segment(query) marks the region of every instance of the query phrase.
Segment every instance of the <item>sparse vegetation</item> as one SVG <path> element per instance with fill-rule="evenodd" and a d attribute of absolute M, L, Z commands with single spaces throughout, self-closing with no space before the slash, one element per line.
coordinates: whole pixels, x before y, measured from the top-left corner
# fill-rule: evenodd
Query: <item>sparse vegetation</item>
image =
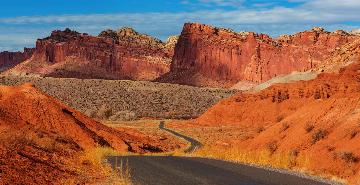
<path fill-rule="evenodd" d="M 280 122 L 285 118 L 281 115 L 280 115 L 276 117 L 276 121 L 279 122 Z"/>
<path fill-rule="evenodd" d="M 323 129 L 319 129 L 319 130 L 315 132 L 312 136 L 312 139 L 311 144 L 315 145 L 314 144 L 322 139 L 324 139 L 328 134 L 328 132 L 327 131 Z"/>
<path fill-rule="evenodd" d="M 256 129 L 256 133 L 260 133 L 264 131 L 266 129 L 262 126 L 261 126 Z"/>
<path fill-rule="evenodd" d="M 315 128 L 313 124 L 306 124 L 305 129 L 306 133 L 309 133 Z"/>
<path fill-rule="evenodd" d="M 210 158 L 214 158 L 228 161 L 237 162 L 248 164 L 254 164 L 262 166 L 269 166 L 277 168 L 285 169 L 289 169 L 293 168 L 296 163 L 296 168 L 302 169 L 300 168 L 306 169 L 310 165 L 309 161 L 306 156 L 301 155 L 298 153 L 295 157 L 293 153 L 280 152 L 271 154 L 268 150 L 251 151 L 243 150 L 239 148 L 234 147 L 226 148 L 222 148 L 209 146 L 205 146 L 199 150 L 194 153 L 193 156 L 206 157 Z"/>
<path fill-rule="evenodd" d="M 115 170 L 111 169 L 111 167 L 105 162 L 104 161 L 105 157 L 110 156 L 121 155 L 125 155 L 118 152 L 110 148 L 102 147 L 96 147 L 96 148 L 84 152 L 82 159 L 82 163 L 95 165 L 100 167 L 107 178 L 106 180 L 106 184 L 123 185 L 130 185 L 132 184 L 131 179 L 128 163 L 119 162 L 121 163 L 119 164 L 115 164 L 117 165 Z"/>
<path fill-rule="evenodd" d="M 206 88 L 201 88 L 172 84 L 167 84 L 148 82 L 137 81 L 115 80 L 87 79 L 51 78 L 10 76 L 0 78 L 0 84 L 9 85 L 19 85 L 28 82 L 32 83 L 44 92 L 58 99 L 77 110 L 84 113 L 89 116 L 95 118 L 100 113 L 100 117 L 109 118 L 113 121 L 119 121 L 135 119 L 144 117 L 177 119 L 192 118 L 199 116 L 209 108 L 223 98 L 230 96 L 238 91 L 233 90 Z"/>
<path fill-rule="evenodd" d="M 102 119 L 109 119 L 110 116 L 112 116 L 112 109 L 108 106 L 109 105 L 103 104 L 99 109 L 96 115 L 97 118 Z"/>
<path fill-rule="evenodd" d="M 282 132 L 283 132 L 290 128 L 290 125 L 287 123 L 286 122 L 282 123 L 281 133 Z"/>
<path fill-rule="evenodd" d="M 278 147 L 276 142 L 271 142 L 267 144 L 266 145 L 266 150 L 271 154 L 272 154 L 276 151 Z"/>
<path fill-rule="evenodd" d="M 351 130 L 350 133 L 350 139 L 352 139 L 356 137 L 359 131 L 357 130 Z"/>
<path fill-rule="evenodd" d="M 358 162 L 358 157 L 357 157 L 351 152 L 344 152 L 340 153 L 340 158 L 343 160 L 347 163 L 354 163 Z"/>

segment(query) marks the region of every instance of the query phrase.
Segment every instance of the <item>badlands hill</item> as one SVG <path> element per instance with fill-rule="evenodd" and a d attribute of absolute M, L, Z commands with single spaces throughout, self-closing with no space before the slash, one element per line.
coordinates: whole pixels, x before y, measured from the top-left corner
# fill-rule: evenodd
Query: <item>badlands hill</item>
<path fill-rule="evenodd" d="M 55 99 L 41 92 L 30 85 L 25 85 L 13 87 L 9 86 L 0 86 L 0 180 L 0 184 L 11 184 L 15 182 L 19 184 L 76 184 L 93 183 L 102 178 L 101 170 L 94 174 L 94 171 L 99 170 L 95 165 L 88 161 L 83 161 L 81 154 L 97 147 L 107 147 L 112 148 L 118 151 L 127 152 L 127 151 L 140 153 L 151 152 L 167 151 L 172 147 L 158 138 L 150 137 L 134 131 L 125 129 L 115 130 L 93 120 L 73 109 L 66 106 Z"/>
<path fill-rule="evenodd" d="M 339 30 L 334 32 L 327 32 L 321 28 L 317 28 L 292 35 L 285 35 L 275 39 L 271 38 L 267 35 L 250 32 L 242 32 L 238 33 L 228 29 L 224 29 L 196 23 L 185 24 L 176 46 L 174 56 L 171 65 L 170 72 L 157 80 L 161 82 L 165 82 L 185 84 L 197 86 L 230 87 L 241 81 L 246 85 L 252 86 L 266 81 L 274 77 L 281 75 L 289 74 L 294 71 L 302 72 L 315 68 L 320 65 L 342 46 L 359 38 L 359 36 Z"/>
<path fill-rule="evenodd" d="M 234 145 L 247 151 L 269 151 L 272 156 L 282 154 L 293 159 L 293 168 L 301 167 L 305 159 L 300 157 L 307 156 L 307 169 L 318 174 L 323 174 L 335 176 L 349 180 L 350 184 L 358 184 L 360 172 L 360 150 L 359 146 L 360 138 L 359 132 L 360 108 L 360 46 L 359 41 L 342 49 L 341 55 L 332 59 L 337 64 L 344 63 L 348 66 L 328 73 L 319 74 L 317 78 L 309 81 L 301 81 L 288 84 L 276 84 L 259 92 L 251 93 L 239 93 L 232 97 L 224 100 L 211 108 L 192 123 L 204 126 L 236 125 L 249 135 L 245 138 L 231 141 Z"/>
<path fill-rule="evenodd" d="M 6 74 L 20 75 L 25 74 L 34 74 L 44 76 L 68 78 L 72 77 L 77 78 L 120 79 L 143 80 L 152 80 L 169 71 L 170 65 L 174 50 L 174 39 L 169 39 L 170 43 L 164 43 L 159 40 L 143 34 L 141 34 L 130 28 L 123 28 L 117 31 L 109 30 L 103 31 L 97 36 L 92 36 L 67 29 L 63 31 L 57 30 L 52 32 L 50 36 L 43 39 L 39 39 L 36 43 L 36 47 L 33 56 L 19 65 L 6 72 Z"/>

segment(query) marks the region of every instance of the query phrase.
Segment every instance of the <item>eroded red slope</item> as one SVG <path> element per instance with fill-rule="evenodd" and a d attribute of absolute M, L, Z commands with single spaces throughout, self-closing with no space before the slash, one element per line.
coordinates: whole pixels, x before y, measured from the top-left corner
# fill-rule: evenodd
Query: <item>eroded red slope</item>
<path fill-rule="evenodd" d="M 116 130 L 103 125 L 66 106 L 53 98 L 44 94 L 28 84 L 16 87 L 4 86 L 0 86 L 0 184 L 62 184 L 66 182 L 73 184 L 94 183 L 94 180 L 101 178 L 103 174 L 90 171 L 99 168 L 91 163 L 81 160 L 81 155 L 97 147 L 109 147 L 121 152 L 125 152 L 129 151 L 138 153 L 167 151 L 169 146 L 165 143 L 156 138 L 144 135 L 133 130 L 122 129 Z"/>
<path fill-rule="evenodd" d="M 226 141 L 241 149 L 252 152 L 256 151 L 260 152 L 265 151 L 271 152 L 271 155 L 282 154 L 295 158 L 294 168 L 299 167 L 305 158 L 310 162 L 305 168 L 318 174 L 324 174 L 336 176 L 348 180 L 352 184 L 357 184 L 360 179 L 360 128 L 359 124 L 360 118 L 360 56 L 355 57 L 354 53 L 359 53 L 359 44 L 352 54 L 343 55 L 357 58 L 357 61 L 342 69 L 337 73 L 328 73 L 320 74 L 316 79 L 308 81 L 302 81 L 290 84 L 277 84 L 257 93 L 240 93 L 217 104 L 192 123 L 198 126 L 209 126 L 236 125 L 238 129 L 242 129 L 248 136 L 239 140 Z"/>

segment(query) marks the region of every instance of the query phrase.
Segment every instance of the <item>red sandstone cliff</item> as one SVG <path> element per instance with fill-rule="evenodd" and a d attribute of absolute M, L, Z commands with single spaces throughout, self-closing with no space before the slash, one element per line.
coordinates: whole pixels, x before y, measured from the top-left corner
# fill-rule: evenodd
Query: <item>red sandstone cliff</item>
<path fill-rule="evenodd" d="M 352 63 L 334 73 L 322 73 L 315 79 L 308 81 L 301 81 L 289 84 L 276 84 L 258 93 L 241 92 L 216 104 L 196 120 L 189 121 L 195 126 L 220 126 L 233 128 L 232 137 L 226 140 L 218 139 L 222 142 L 229 143 L 226 147 L 231 146 L 235 148 L 254 155 L 261 155 L 265 152 L 271 152 L 269 159 L 274 165 L 277 157 L 285 158 L 290 157 L 291 161 L 286 168 L 299 169 L 305 169 L 319 175 L 334 176 L 348 180 L 350 184 L 358 184 L 360 175 L 360 150 L 359 146 L 360 138 L 359 129 L 360 111 L 360 41 L 349 46 L 342 47 L 340 55 L 332 58 L 340 63 L 350 58 Z M 306 156 L 307 164 L 304 163 L 304 156 Z M 239 136 L 233 133 L 244 133 Z"/>
<path fill-rule="evenodd" d="M 266 81 L 276 76 L 290 73 L 293 71 L 306 71 L 315 67 L 324 61 L 338 48 L 360 37 L 340 30 L 332 33 L 327 32 L 320 28 L 316 28 L 293 35 L 282 36 L 277 39 L 272 39 L 268 35 L 249 32 L 243 32 L 237 33 L 227 29 L 217 28 L 205 25 L 194 23 L 186 23 L 184 27 L 175 49 L 175 52 L 171 66 L 171 72 L 158 79 L 159 81 L 186 84 L 198 86 L 216 86 L 229 87 L 240 81 L 245 81 L 258 83 Z"/>
<path fill-rule="evenodd" d="M 9 51 L 0 52 L 0 71 L 4 71 L 15 66 L 31 57 L 34 51 L 34 48 L 24 48 L 24 51 L 22 52 L 7 52 Z"/>
<path fill-rule="evenodd" d="M 97 37 L 79 33 L 68 29 L 61 31 L 54 31 L 49 37 L 37 40 L 35 52 L 32 58 L 10 70 L 6 73 L 14 74 L 31 73 L 43 76 L 62 77 L 87 78 L 122 79 L 143 80 L 152 80 L 169 71 L 171 60 L 173 53 L 173 49 L 166 47 L 166 43 L 160 41 L 149 36 L 140 34 L 129 28 L 124 28 L 117 31 L 107 30 L 100 33 Z"/>

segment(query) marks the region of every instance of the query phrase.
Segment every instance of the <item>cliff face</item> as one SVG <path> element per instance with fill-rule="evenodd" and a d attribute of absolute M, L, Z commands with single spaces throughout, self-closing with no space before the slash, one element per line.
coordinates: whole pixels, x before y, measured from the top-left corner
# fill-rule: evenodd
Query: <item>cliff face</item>
<path fill-rule="evenodd" d="M 38 74 L 43 76 L 62 77 L 87 78 L 122 79 L 143 80 L 152 80 L 169 71 L 169 69 L 173 52 L 165 47 L 166 43 L 160 41 L 149 36 L 140 34 L 129 28 L 124 28 L 117 31 L 107 30 L 100 33 L 97 37 L 79 33 L 68 29 L 61 31 L 55 31 L 48 37 L 43 39 L 39 39 L 36 44 L 36 49 L 33 57 L 22 65 L 13 69 L 8 73 L 17 74 L 24 72 Z"/>
<path fill-rule="evenodd" d="M 289 84 L 276 84 L 258 93 L 239 93 L 218 103 L 197 119 L 190 122 L 199 125 L 223 126 L 227 125 L 239 130 L 246 135 L 245 139 L 234 135 L 227 142 L 232 142 L 233 147 L 240 148 L 245 152 L 251 153 L 265 151 L 272 151 L 271 157 L 279 155 L 284 159 L 284 154 L 297 150 L 298 154 L 292 158 L 294 167 L 301 168 L 323 175 L 332 175 L 348 180 L 350 184 L 358 184 L 360 164 L 358 160 L 360 155 L 358 144 L 360 140 L 358 121 L 360 117 L 360 86 L 359 82 L 360 76 L 360 43 L 352 44 L 351 50 L 349 47 L 343 48 L 344 52 L 332 60 L 346 61 L 349 56 L 353 56 L 352 63 L 334 73 L 322 73 L 315 79 L 308 81 L 301 81 Z M 303 159 L 299 156 L 308 156 L 308 164 L 302 166 Z M 351 153 L 351 161 L 343 155 Z M 270 161 L 275 161 L 272 157 Z"/>
<path fill-rule="evenodd" d="M 272 39 L 268 35 L 249 32 L 243 32 L 237 33 L 227 29 L 223 29 L 195 23 L 186 23 L 176 46 L 170 73 L 158 80 L 160 81 L 171 82 L 201 86 L 223 86 L 228 87 L 239 81 L 246 81 L 258 83 L 263 82 L 279 75 L 291 73 L 293 71 L 305 71 L 314 68 L 327 58 L 339 47 L 360 37 L 341 31 L 327 32 L 320 28 L 316 28 L 293 35 L 282 36 L 277 39 Z"/>
<path fill-rule="evenodd" d="M 34 49 L 32 48 L 24 48 L 24 51 L 22 52 L 7 52 L 9 51 L 0 52 L 0 71 L 3 71 L 13 67 L 18 64 L 30 58 L 32 55 L 34 51 Z"/>

